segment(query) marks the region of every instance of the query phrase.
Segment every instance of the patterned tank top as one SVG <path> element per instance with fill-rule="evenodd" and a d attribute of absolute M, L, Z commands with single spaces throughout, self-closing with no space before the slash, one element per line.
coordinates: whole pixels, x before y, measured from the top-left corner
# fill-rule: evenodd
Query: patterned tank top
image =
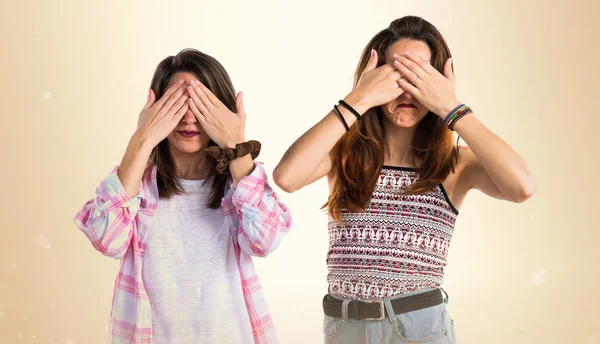
<path fill-rule="evenodd" d="M 329 217 L 329 248 L 327 256 L 329 293 L 335 296 L 370 301 L 379 300 L 423 289 L 440 287 L 443 280 L 443 270 L 447 263 L 447 255 L 458 211 L 454 208 L 441 184 L 427 193 L 415 195 L 407 195 L 401 194 L 417 179 L 415 170 L 410 168 L 384 166 L 370 202 L 364 212 L 354 213 L 343 211 L 341 216 L 343 225 Z"/>

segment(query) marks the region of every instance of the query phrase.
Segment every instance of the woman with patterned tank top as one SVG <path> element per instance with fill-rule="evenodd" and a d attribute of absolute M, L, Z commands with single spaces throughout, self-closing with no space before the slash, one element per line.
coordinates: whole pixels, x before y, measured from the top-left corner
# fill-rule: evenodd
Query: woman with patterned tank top
<path fill-rule="evenodd" d="M 459 208 L 468 190 L 477 189 L 494 198 L 522 203 L 535 192 L 535 181 L 522 158 L 505 142 L 481 123 L 468 106 L 460 103 L 455 94 L 455 81 L 450 51 L 443 37 L 433 25 L 419 17 L 407 16 L 394 21 L 371 40 L 364 50 L 355 74 L 354 89 L 319 122 L 299 138 L 288 150 L 274 172 L 274 180 L 284 191 L 293 192 L 327 175 L 331 194 L 325 206 L 329 214 L 329 248 L 327 256 L 329 293 L 323 298 L 325 343 L 456 343 L 454 329 L 441 288 L 448 250 Z M 460 148 L 454 144 L 453 130 L 457 132 L 469 146 Z"/>

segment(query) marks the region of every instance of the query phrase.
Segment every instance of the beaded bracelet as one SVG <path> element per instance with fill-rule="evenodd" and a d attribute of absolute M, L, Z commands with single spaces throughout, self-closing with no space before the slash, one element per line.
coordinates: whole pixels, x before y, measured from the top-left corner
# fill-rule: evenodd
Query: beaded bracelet
<path fill-rule="evenodd" d="M 448 125 L 448 129 L 452 131 L 454 131 L 454 127 L 455 125 L 460 119 L 469 114 L 473 112 L 472 111 L 471 109 L 467 107 L 464 111 L 462 111 L 456 116 L 452 119 Z"/>
<path fill-rule="evenodd" d="M 448 129 L 453 130 L 453 128 L 456 122 L 467 114 L 472 113 L 472 109 L 464 104 L 461 104 L 454 109 L 448 114 L 444 120 L 444 124 Z"/>

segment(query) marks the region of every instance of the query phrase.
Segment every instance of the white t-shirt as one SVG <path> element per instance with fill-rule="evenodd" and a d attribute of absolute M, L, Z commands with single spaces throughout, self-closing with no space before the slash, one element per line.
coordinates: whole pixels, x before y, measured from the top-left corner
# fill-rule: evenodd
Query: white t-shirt
<path fill-rule="evenodd" d="M 203 186 L 203 180 L 181 180 L 186 194 L 174 196 L 170 199 L 161 199 L 153 216 L 149 217 L 147 224 L 147 244 L 142 273 L 144 284 L 148 294 L 152 312 L 153 342 L 157 344 L 170 343 L 184 344 L 189 343 L 253 343 L 252 330 L 243 295 L 240 277 L 232 239 L 229 230 L 221 226 L 225 218 L 222 209 L 208 209 L 206 204 L 211 188 L 209 184 Z"/>

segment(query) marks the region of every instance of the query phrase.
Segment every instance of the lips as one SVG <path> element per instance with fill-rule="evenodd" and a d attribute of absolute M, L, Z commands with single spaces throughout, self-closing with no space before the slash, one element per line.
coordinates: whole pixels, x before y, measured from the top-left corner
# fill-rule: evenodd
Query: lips
<path fill-rule="evenodd" d="M 181 131 L 177 131 L 182 137 L 187 138 L 191 138 L 196 136 L 200 134 L 200 132 L 192 130 L 179 130 Z"/>
<path fill-rule="evenodd" d="M 416 106 L 412 104 L 406 103 L 402 103 L 398 105 L 397 108 L 416 108 Z"/>

